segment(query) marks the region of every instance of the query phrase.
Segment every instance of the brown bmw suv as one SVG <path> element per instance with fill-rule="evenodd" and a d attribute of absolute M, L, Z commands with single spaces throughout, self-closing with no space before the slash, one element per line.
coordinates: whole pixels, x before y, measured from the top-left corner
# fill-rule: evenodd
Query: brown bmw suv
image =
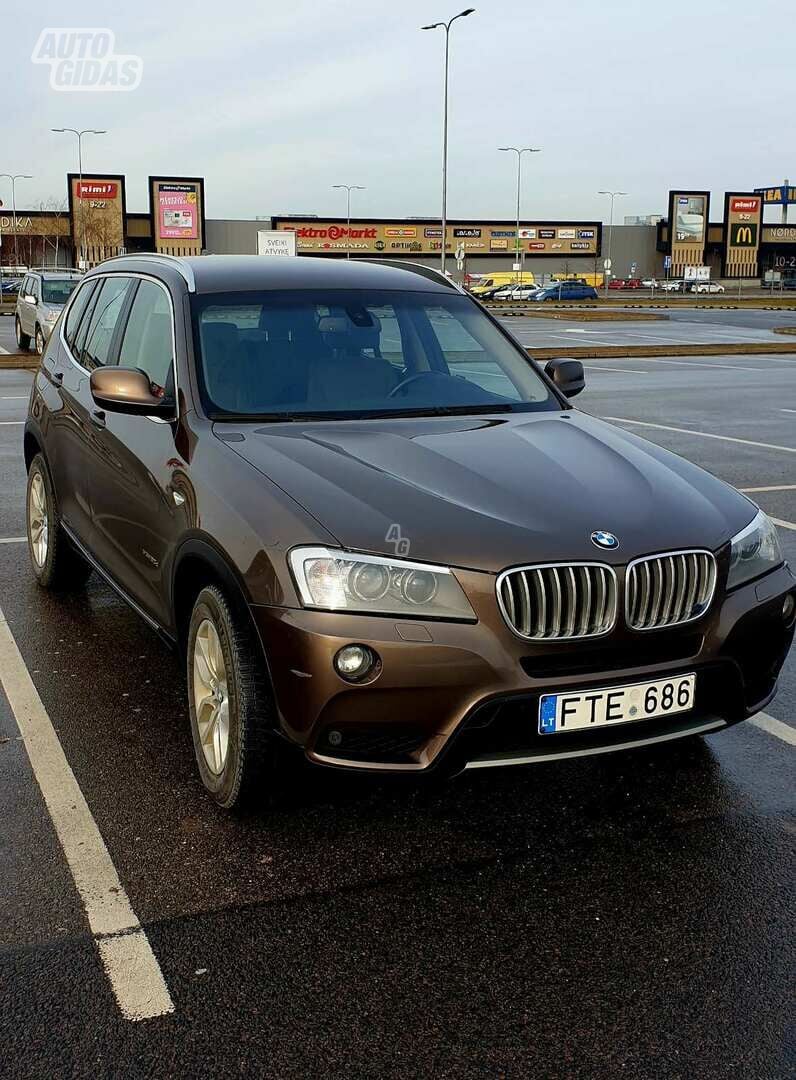
<path fill-rule="evenodd" d="M 32 567 L 42 587 L 74 587 L 95 570 L 158 632 L 186 656 L 188 708 L 201 780 L 218 803 L 227 807 L 274 791 L 283 752 L 298 746 L 314 763 L 356 769 L 422 772 L 548 761 L 720 730 L 755 713 L 770 700 L 794 633 L 796 581 L 781 555 L 775 528 L 749 499 L 686 461 L 571 407 L 568 399 L 584 387 L 581 364 L 552 360 L 542 372 L 501 324 L 455 286 L 425 266 L 302 258 L 128 256 L 106 262 L 85 276 L 53 333 L 33 385 L 24 443 L 28 482 L 27 520 Z"/>

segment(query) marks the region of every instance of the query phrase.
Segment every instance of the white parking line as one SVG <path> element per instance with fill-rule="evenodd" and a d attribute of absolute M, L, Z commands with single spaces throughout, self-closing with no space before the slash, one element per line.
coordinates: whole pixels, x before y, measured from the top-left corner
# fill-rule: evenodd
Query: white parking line
<path fill-rule="evenodd" d="M 0 544 L 4 544 L 25 543 L 27 539 L 24 535 L 23 537 L 18 537 L 0 538 Z"/>
<path fill-rule="evenodd" d="M 147 1019 L 173 1012 L 174 1006 L 159 965 L 143 929 L 125 893 L 108 851 L 26 667 L 4 615 L 0 609 L 0 680 L 14 715 L 36 778 L 83 904 L 91 931 L 122 1015 L 129 1020 Z"/>
<path fill-rule="evenodd" d="M 0 396 L 0 400 L 28 400 L 28 396 L 26 395 L 24 396 Z"/>
<path fill-rule="evenodd" d="M 0 421 L 0 426 L 24 426 L 24 421 Z"/>
<path fill-rule="evenodd" d="M 796 409 L 781 408 L 783 409 L 779 410 L 790 414 L 796 414 Z"/>
<path fill-rule="evenodd" d="M 774 492 L 783 491 L 796 490 L 796 484 L 789 484 L 785 485 L 777 485 L 756 487 L 740 488 L 739 490 L 744 493 Z"/>
<path fill-rule="evenodd" d="M 590 370 L 595 370 L 607 372 L 635 373 L 638 374 L 651 374 L 651 372 L 640 369 L 630 369 L 619 367 L 604 367 L 588 363 L 584 363 L 584 367 Z"/>
<path fill-rule="evenodd" d="M 605 416 L 601 419 L 618 423 L 646 427 L 724 441 L 791 453 L 796 453 L 796 448 L 766 443 L 734 437 L 687 429 L 632 419 L 609 416 Z"/>
<path fill-rule="evenodd" d="M 769 515 L 770 520 L 779 527 L 784 528 L 791 530 L 796 531 L 796 523 L 789 522 Z"/>
<path fill-rule="evenodd" d="M 635 361 L 637 360 L 643 362 L 670 365 L 681 366 L 689 368 L 714 368 L 737 371 L 741 371 L 758 373 L 766 369 L 763 367 L 752 368 L 736 365 L 715 364 L 715 363 L 691 360 L 675 360 L 647 357 L 631 357 Z M 628 359 L 628 357 L 621 357 L 617 359 Z M 612 359 L 610 358 L 600 358 L 603 359 Z"/>
<path fill-rule="evenodd" d="M 772 735 L 791 745 L 796 745 L 796 728 L 793 727 L 765 713 L 761 712 L 750 718 L 749 722 Z"/>

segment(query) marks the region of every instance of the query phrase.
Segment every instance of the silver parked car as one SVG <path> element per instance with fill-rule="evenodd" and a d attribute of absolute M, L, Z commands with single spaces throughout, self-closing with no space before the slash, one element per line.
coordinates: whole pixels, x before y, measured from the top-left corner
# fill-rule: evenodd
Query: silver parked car
<path fill-rule="evenodd" d="M 17 298 L 15 317 L 16 342 L 20 351 L 29 349 L 33 341 L 37 353 L 42 354 L 55 324 L 68 299 L 83 275 L 72 270 L 46 269 L 30 270 L 22 281 Z"/>

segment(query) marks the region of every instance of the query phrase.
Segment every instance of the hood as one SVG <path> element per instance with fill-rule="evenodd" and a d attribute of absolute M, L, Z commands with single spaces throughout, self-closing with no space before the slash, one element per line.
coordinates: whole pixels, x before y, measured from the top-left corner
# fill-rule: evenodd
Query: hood
<path fill-rule="evenodd" d="M 756 512 L 749 500 L 718 479 L 660 447 L 588 415 L 572 410 L 506 416 L 291 423 L 243 428 L 244 439 L 226 444 L 294 498 L 348 549 L 395 555 L 398 535 L 409 543 L 398 552 L 417 560 L 490 571 L 524 563 L 586 559 L 621 564 L 641 555 L 679 548 L 703 547 L 715 550 L 749 522 Z M 611 552 L 596 547 L 589 538 L 594 530 L 612 531 L 619 539 L 619 548 Z M 216 424 L 216 430 L 241 432 L 241 426 Z"/>

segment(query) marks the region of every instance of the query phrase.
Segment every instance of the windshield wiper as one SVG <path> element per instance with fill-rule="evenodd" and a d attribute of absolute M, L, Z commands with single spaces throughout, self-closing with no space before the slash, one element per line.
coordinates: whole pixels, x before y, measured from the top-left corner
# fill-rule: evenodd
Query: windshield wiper
<path fill-rule="evenodd" d="M 415 408 L 359 410 L 351 411 L 258 413 L 226 413 L 211 417 L 216 422 L 276 423 L 317 422 L 341 420 L 386 419 L 397 417 L 429 417 L 516 412 L 514 405 L 506 403 L 477 404 L 444 406 L 419 406 Z"/>

